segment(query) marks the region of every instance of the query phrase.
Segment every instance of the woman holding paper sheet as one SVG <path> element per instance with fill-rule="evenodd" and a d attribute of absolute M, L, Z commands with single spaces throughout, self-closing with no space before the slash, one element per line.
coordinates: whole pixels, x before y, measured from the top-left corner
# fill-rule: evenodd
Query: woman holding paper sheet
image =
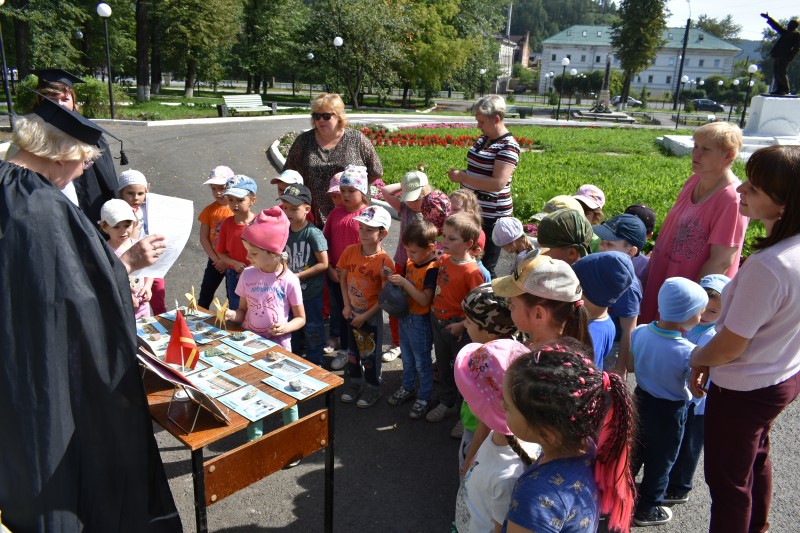
<path fill-rule="evenodd" d="M 147 237 L 117 259 L 94 226 L 60 190 L 83 173 L 99 154 L 97 143 L 103 130 L 77 114 L 45 98 L 33 113 L 16 121 L 9 160 L 0 164 L 0 300 L 5 311 L 0 319 L 0 335 L 5 344 L 0 382 L 0 424 L 7 438 L 0 438 L 0 504 L 4 523 L 11 531 L 181 531 L 181 526 L 152 431 L 152 425 L 135 355 L 136 339 L 127 273 L 155 262 L 164 247 L 162 236 Z"/>

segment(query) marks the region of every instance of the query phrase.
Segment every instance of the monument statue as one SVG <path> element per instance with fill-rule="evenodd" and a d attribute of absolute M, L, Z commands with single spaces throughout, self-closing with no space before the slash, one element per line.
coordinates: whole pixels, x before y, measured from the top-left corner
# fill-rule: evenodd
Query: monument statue
<path fill-rule="evenodd" d="M 775 95 L 786 95 L 790 94 L 790 90 L 788 76 L 788 66 L 800 50 L 800 32 L 797 31 L 800 24 L 797 19 L 792 19 L 785 28 L 778 22 L 769 16 L 767 12 L 760 15 L 767 20 L 768 25 L 772 27 L 780 36 L 773 46 L 770 52 L 770 56 L 774 59 L 774 79 L 770 94 Z"/>

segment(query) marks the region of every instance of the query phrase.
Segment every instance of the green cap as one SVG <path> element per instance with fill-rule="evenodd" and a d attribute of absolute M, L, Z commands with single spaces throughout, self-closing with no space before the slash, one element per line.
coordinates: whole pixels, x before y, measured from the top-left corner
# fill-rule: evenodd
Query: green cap
<path fill-rule="evenodd" d="M 590 245 L 593 234 L 592 226 L 584 214 L 573 209 L 562 209 L 546 216 L 539 222 L 537 237 L 539 244 L 546 248 L 558 248 L 575 247 L 582 257 L 590 254 Z"/>

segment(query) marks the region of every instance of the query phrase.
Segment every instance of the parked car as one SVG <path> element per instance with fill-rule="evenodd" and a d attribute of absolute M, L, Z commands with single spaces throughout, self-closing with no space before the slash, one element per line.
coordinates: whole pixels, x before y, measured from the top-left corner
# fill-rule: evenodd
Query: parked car
<path fill-rule="evenodd" d="M 513 92 L 516 94 L 521 94 L 525 93 L 528 89 L 527 85 L 523 84 L 519 84 L 514 88 Z"/>
<path fill-rule="evenodd" d="M 692 103 L 696 111 L 705 111 L 720 112 L 724 111 L 724 107 L 717 102 L 709 99 L 693 99 Z"/>
<path fill-rule="evenodd" d="M 630 96 L 627 99 L 627 106 L 637 107 L 641 107 L 643 105 L 642 102 Z M 615 106 L 621 102 L 621 96 L 618 95 L 612 98 L 610 103 Z"/>

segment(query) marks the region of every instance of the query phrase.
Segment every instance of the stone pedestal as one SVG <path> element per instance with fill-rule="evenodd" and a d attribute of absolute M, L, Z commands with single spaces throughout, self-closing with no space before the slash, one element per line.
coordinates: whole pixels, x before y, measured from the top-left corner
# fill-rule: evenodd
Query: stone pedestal
<path fill-rule="evenodd" d="M 794 97 L 775 97 L 767 95 L 758 95 L 752 98 L 746 125 L 743 135 L 753 137 L 785 137 L 796 138 L 800 143 L 800 98 Z"/>
<path fill-rule="evenodd" d="M 608 89 L 604 89 L 599 92 L 598 102 L 604 102 L 607 103 L 605 104 L 610 106 L 610 92 Z"/>

